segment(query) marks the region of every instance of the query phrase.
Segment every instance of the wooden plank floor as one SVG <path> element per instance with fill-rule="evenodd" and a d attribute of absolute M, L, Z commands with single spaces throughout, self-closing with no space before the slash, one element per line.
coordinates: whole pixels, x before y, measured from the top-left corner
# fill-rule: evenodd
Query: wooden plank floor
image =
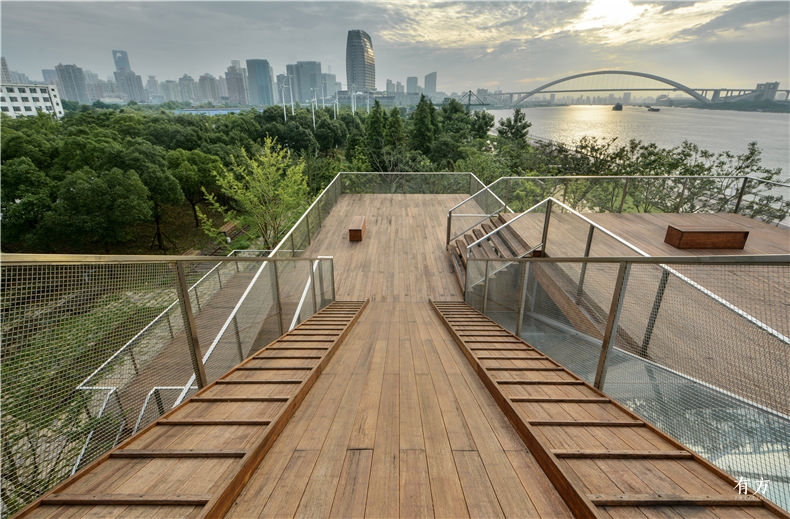
<path fill-rule="evenodd" d="M 370 303 L 341 349 L 230 510 L 228 518 L 263 517 L 571 517 L 562 499 L 502 414 L 427 302 Z"/>

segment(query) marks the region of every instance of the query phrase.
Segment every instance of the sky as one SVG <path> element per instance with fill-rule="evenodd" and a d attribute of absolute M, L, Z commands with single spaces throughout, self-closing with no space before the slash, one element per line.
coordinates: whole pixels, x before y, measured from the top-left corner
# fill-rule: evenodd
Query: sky
<path fill-rule="evenodd" d="M 348 29 L 363 29 L 371 35 L 375 54 L 377 88 L 384 90 L 387 78 L 406 84 L 406 76 L 417 76 L 421 86 L 427 73 L 438 72 L 437 88 L 448 93 L 484 88 L 521 92 L 569 75 L 598 70 L 630 70 L 662 76 L 695 88 L 753 88 L 757 82 L 779 81 L 782 89 L 790 88 L 790 1 L 758 1 L 706 0 L 698 2 L 610 0 L 574 1 L 420 1 L 402 0 L 354 2 L 320 1 L 256 1 L 234 2 L 193 1 L 97 2 L 62 1 L 52 2 L 0 0 L 0 50 L 11 70 L 25 73 L 33 80 L 42 80 L 41 69 L 72 63 L 108 78 L 114 69 L 112 49 L 127 50 L 132 69 L 144 79 L 153 74 L 160 81 L 188 74 L 196 79 L 203 74 L 222 75 L 232 60 L 268 59 L 276 74 L 285 72 L 285 64 L 301 61 L 321 61 L 323 72 L 333 72 L 345 86 L 345 46 Z"/>

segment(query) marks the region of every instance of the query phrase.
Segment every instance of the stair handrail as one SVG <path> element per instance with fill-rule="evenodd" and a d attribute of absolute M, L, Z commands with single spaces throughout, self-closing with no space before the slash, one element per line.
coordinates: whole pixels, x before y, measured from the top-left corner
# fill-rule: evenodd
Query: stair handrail
<path fill-rule="evenodd" d="M 700 285 L 664 263 L 657 263 L 661 268 L 731 311 L 751 322 L 764 331 L 785 343 L 790 345 L 790 338 L 761 321 L 720 296 Z M 550 200 L 578 218 L 584 221 L 597 230 L 637 253 L 641 257 L 650 258 L 654 257 L 642 250 L 563 203 L 550 197 L 515 217 L 496 229 L 490 234 L 509 225 L 540 205 Z M 472 258 L 467 255 L 467 261 L 491 261 L 487 258 Z M 576 258 L 576 262 L 592 262 L 593 258 Z M 788 255 L 768 255 L 782 259 L 790 258 Z M 500 260 L 514 260 L 519 258 L 500 258 Z M 485 236 L 474 243 L 469 245 L 469 247 L 483 240 Z M 533 260 L 542 258 L 528 258 Z M 735 256 L 736 259 L 744 256 Z M 718 256 L 725 258 L 727 256 Z M 613 258 L 604 258 L 611 260 Z"/>

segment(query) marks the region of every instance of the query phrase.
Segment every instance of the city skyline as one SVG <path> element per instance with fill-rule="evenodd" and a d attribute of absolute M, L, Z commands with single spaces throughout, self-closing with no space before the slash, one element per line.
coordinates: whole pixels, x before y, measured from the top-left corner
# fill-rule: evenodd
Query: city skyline
<path fill-rule="evenodd" d="M 694 3 L 660 2 L 632 4 L 629 0 L 596 0 L 592 2 L 382 2 L 362 3 L 325 1 L 303 2 L 26 2 L 2 1 L 2 52 L 12 68 L 38 81 L 42 69 L 52 69 L 57 63 L 74 64 L 108 78 L 114 70 L 111 49 L 125 49 L 131 57 L 136 74 L 164 79 L 222 73 L 232 60 L 267 59 L 276 74 L 297 61 L 321 61 L 323 71 L 344 79 L 347 31 L 360 28 L 371 35 L 376 50 L 376 88 L 384 91 L 386 78 L 401 81 L 438 71 L 440 91 L 450 92 L 476 88 L 524 90 L 570 74 L 601 69 L 639 70 L 670 78 L 694 87 L 753 87 L 756 81 L 778 81 L 786 87 L 790 73 L 789 2 L 742 2 L 715 0 Z"/>

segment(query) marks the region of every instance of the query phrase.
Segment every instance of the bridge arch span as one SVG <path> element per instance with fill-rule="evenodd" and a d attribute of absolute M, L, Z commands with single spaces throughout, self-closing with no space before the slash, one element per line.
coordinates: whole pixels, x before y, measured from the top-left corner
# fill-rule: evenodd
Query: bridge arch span
<path fill-rule="evenodd" d="M 641 77 L 661 82 L 671 86 L 688 94 L 697 100 L 703 103 L 710 103 L 708 99 L 691 88 L 670 79 L 647 73 L 633 71 L 615 70 L 601 70 L 597 71 L 586 72 L 565 77 L 547 83 L 525 94 L 517 100 L 514 104 L 516 106 L 522 103 L 528 98 L 549 88 L 554 85 L 564 82 L 583 77 L 599 75 L 628 75 Z"/>

